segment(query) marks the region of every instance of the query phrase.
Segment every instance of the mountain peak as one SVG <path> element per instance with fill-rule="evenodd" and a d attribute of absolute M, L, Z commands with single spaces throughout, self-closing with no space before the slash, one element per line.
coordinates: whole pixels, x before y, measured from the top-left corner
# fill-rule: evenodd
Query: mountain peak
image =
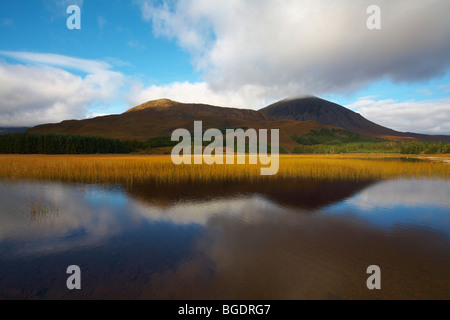
<path fill-rule="evenodd" d="M 151 108 L 165 108 L 177 105 L 181 104 L 180 103 L 169 99 L 157 99 L 159 100 L 155 100 L 149 101 L 131 109 L 130 109 L 124 113 L 127 113 L 134 112 L 143 110 Z"/>
<path fill-rule="evenodd" d="M 316 100 L 324 100 L 316 96 L 312 95 L 301 95 L 299 96 L 294 96 L 284 99 L 281 101 L 278 102 L 286 102 L 300 100 L 309 100 L 307 99 Z"/>
<path fill-rule="evenodd" d="M 380 135 L 396 135 L 393 130 L 380 126 L 364 118 L 359 114 L 352 111 L 338 104 L 313 96 L 308 96 L 300 98 L 292 98 L 281 101 L 265 108 L 260 111 L 276 119 L 288 119 L 300 121 L 315 121 L 323 125 L 327 125 L 331 126 L 340 127 L 350 131 L 369 136 Z"/>
<path fill-rule="evenodd" d="M 306 96 L 302 97 L 285 99 L 260 110 L 260 111 L 273 118 L 280 120 L 287 119 L 301 121 L 314 121 L 322 125 L 338 127 L 363 135 L 381 138 L 391 140 L 403 140 L 405 141 L 416 140 L 445 142 L 450 141 L 450 136 L 432 136 L 421 134 L 398 132 L 382 126 L 370 121 L 359 114 L 343 106 L 314 96 Z"/>

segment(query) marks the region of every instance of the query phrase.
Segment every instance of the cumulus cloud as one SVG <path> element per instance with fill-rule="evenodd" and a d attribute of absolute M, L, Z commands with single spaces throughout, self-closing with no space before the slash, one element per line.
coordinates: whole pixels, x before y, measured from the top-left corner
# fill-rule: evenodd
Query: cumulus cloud
<path fill-rule="evenodd" d="M 359 99 L 353 104 L 347 106 L 347 108 L 354 110 L 358 112 L 365 117 L 378 124 L 403 132 L 415 132 L 431 134 L 450 134 L 450 98 L 446 98 L 434 100 L 399 102 L 391 99 L 385 100 L 378 100 L 374 97 L 364 97 Z"/>
<path fill-rule="evenodd" d="M 201 103 L 227 107 L 243 108 L 252 109 L 274 102 L 265 98 L 264 91 L 260 88 L 256 86 L 246 85 L 236 90 L 220 91 L 213 90 L 207 82 L 176 82 L 165 85 L 153 85 L 146 87 L 139 83 L 132 86 L 127 99 L 130 105 L 138 105 L 146 101 L 154 100 L 162 98 L 168 98 L 179 102 L 188 103 Z"/>
<path fill-rule="evenodd" d="M 106 102 L 115 97 L 124 80 L 124 76 L 117 72 L 110 70 L 110 65 L 104 62 L 70 57 L 52 54 L 41 54 L 33 53 L 0 51 L 0 55 L 9 57 L 19 61 L 27 62 L 27 64 L 12 64 L 5 62 L 0 62 L 0 112 L 2 116 L 0 120 L 0 126 L 32 126 L 38 124 L 52 122 L 59 122 L 64 120 L 85 118 L 88 114 L 88 106 L 97 101 Z M 67 71 L 66 69 L 84 73 L 83 76 Z"/>
<path fill-rule="evenodd" d="M 153 1 L 141 0 L 140 4 L 143 18 L 152 23 L 154 35 L 176 40 L 182 49 L 190 52 L 194 66 L 204 74 L 206 80 L 214 91 L 239 89 L 243 86 L 251 86 L 265 91 L 265 97 L 284 97 L 306 93 L 315 94 L 348 92 L 362 87 L 372 81 L 387 77 L 395 81 L 414 81 L 426 79 L 443 74 L 450 65 L 450 21 L 448 17 L 450 2 L 439 0 L 422 1 L 418 0 L 376 1 L 382 11 L 382 30 L 374 31 L 368 30 L 366 23 L 369 16 L 365 11 L 374 1 L 366 0 L 357 1 L 349 0 L 251 0 L 247 1 L 233 0 L 214 1 L 202 0 L 164 1 L 158 4 Z"/>

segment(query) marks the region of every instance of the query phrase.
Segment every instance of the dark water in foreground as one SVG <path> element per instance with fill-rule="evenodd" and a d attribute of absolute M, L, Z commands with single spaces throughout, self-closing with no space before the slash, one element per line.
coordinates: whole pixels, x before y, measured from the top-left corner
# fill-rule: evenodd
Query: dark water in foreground
<path fill-rule="evenodd" d="M 0 299 L 300 299 L 450 299 L 450 182 L 417 179 L 366 183 L 320 183 L 316 181 L 286 182 L 270 185 L 174 186 L 170 187 L 136 186 L 130 188 L 54 183 L 0 184 Z M 78 265 L 81 269 L 82 291 L 69 291 L 66 287 L 68 265 Z M 368 291 L 366 268 L 377 264 L 381 269 L 381 290 Z"/>

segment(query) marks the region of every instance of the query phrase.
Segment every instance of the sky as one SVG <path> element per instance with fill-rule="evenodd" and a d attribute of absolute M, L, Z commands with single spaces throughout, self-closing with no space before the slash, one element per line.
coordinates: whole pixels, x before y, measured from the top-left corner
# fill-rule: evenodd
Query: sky
<path fill-rule="evenodd" d="M 180 101 L 258 110 L 281 99 L 313 95 L 341 104 L 377 123 L 401 131 L 434 134 L 450 134 L 450 21 L 447 17 L 450 10 L 450 1 L 443 0 L 158 0 L 0 0 L 0 126 L 32 126 L 44 123 L 54 123 L 69 119 L 82 119 L 108 114 L 117 114 L 150 100 L 165 98 Z M 66 10 L 71 4 L 80 7 L 81 29 L 68 29 L 67 20 L 73 15 Z M 366 9 L 375 3 L 380 9 L 381 29 L 371 30 L 366 23 L 373 15 Z"/>

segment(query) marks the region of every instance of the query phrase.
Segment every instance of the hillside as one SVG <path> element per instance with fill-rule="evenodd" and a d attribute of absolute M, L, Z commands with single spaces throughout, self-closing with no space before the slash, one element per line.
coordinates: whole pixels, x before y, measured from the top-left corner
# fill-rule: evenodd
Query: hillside
<path fill-rule="evenodd" d="M 305 97 L 307 98 L 289 99 L 278 102 L 260 110 L 263 113 L 278 120 L 287 119 L 301 121 L 315 121 L 323 125 L 338 127 L 363 135 L 389 140 L 400 141 L 412 141 L 417 140 L 450 143 L 450 136 L 436 136 L 420 134 L 399 132 L 382 126 L 368 120 L 359 114 L 337 104 L 315 97 Z"/>
<path fill-rule="evenodd" d="M 0 135 L 8 134 L 13 133 L 22 133 L 29 129 L 28 127 L 0 127 Z"/>
<path fill-rule="evenodd" d="M 179 128 L 193 130 L 194 121 L 201 120 L 205 130 L 209 128 L 228 129 L 236 128 L 275 129 L 280 129 L 280 145 L 289 151 L 298 145 L 299 137 L 306 135 L 313 130 L 327 132 L 321 129 L 342 129 L 369 137 L 397 141 L 413 141 L 417 140 L 450 142 L 450 136 L 432 136 L 398 132 L 378 125 L 366 119 L 360 115 L 339 105 L 317 98 L 312 97 L 300 99 L 283 100 L 259 111 L 220 107 L 202 104 L 189 104 L 163 99 L 147 102 L 118 115 L 112 115 L 83 120 L 70 120 L 55 124 L 45 124 L 27 130 L 28 133 L 41 134 L 60 134 L 69 135 L 92 136 L 125 140 L 138 140 L 142 141 L 157 137 L 170 137 L 173 131 Z M 360 137 L 358 141 L 369 141 Z"/>
<path fill-rule="evenodd" d="M 219 107 L 201 104 L 188 104 L 180 103 L 166 99 L 162 99 L 145 103 L 129 110 L 122 114 L 99 117 L 93 119 L 64 121 L 57 124 L 49 124 L 37 126 L 28 130 L 27 133 L 42 134 L 50 133 L 89 136 L 127 140 L 145 140 L 152 137 L 170 136 L 175 129 L 184 128 L 193 131 L 194 120 L 202 120 L 204 129 L 213 128 L 233 128 L 244 127 L 258 129 L 280 129 L 280 145 L 287 149 L 294 148 L 297 144 L 291 137 L 306 134 L 312 130 L 319 130 L 323 128 L 331 128 L 312 121 L 301 122 L 290 120 L 276 120 L 265 114 L 257 111 Z"/>
<path fill-rule="evenodd" d="M 244 124 L 272 120 L 269 116 L 256 111 L 224 108 L 200 104 L 185 104 L 165 99 L 148 102 L 139 106 L 129 110 L 122 114 L 106 116 L 83 120 L 73 120 L 67 121 L 57 124 L 51 124 L 41 125 L 28 130 L 29 133 L 51 133 L 64 134 L 87 135 L 98 136 L 110 138 L 143 140 L 152 137 L 170 135 L 175 129 L 180 128 L 192 129 L 194 120 L 204 120 L 204 125 L 219 128 L 233 128 Z"/>

